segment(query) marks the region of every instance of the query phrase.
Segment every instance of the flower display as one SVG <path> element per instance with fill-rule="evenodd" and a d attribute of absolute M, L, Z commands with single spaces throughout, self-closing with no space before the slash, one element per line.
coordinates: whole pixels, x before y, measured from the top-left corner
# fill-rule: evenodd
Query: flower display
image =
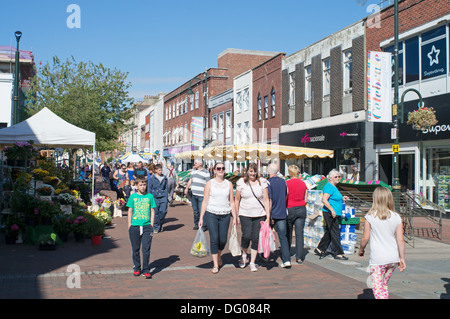
<path fill-rule="evenodd" d="M 46 186 L 41 186 L 43 187 L 40 187 L 36 190 L 39 195 L 44 196 L 48 196 L 52 195 L 53 191 L 54 190 L 50 187 Z"/>
<path fill-rule="evenodd" d="M 30 142 L 15 142 L 12 146 L 3 148 L 3 151 L 9 160 L 23 160 L 30 159 L 38 154 L 38 149 L 34 147 L 33 146 L 33 141 L 28 141 Z"/>
<path fill-rule="evenodd" d="M 435 115 L 435 110 L 431 107 L 419 107 L 419 109 L 413 111 L 408 113 L 408 119 L 407 124 L 412 125 L 413 129 L 418 130 L 425 130 L 437 124 L 438 122 Z"/>
<path fill-rule="evenodd" d="M 81 233 L 85 233 L 86 231 L 86 223 L 87 221 L 85 217 L 83 216 L 78 216 L 74 218 L 72 222 L 72 228 L 74 232 Z"/>
<path fill-rule="evenodd" d="M 73 196 L 67 193 L 60 193 L 60 194 L 56 196 L 56 200 L 62 205 L 70 205 L 77 204 L 77 199 Z"/>
<path fill-rule="evenodd" d="M 49 172 L 46 170 L 41 169 L 37 168 L 32 171 L 32 172 L 36 180 L 43 180 L 47 175 L 48 177 Z"/>
<path fill-rule="evenodd" d="M 96 211 L 90 212 L 88 213 L 104 223 L 104 225 L 110 224 L 112 221 L 111 213 L 110 213 L 109 209 L 105 209 L 103 207 Z"/>

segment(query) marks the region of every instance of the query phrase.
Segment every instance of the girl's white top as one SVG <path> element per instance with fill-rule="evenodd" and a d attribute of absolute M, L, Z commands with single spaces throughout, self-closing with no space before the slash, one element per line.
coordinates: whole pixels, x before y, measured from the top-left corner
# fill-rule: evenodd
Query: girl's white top
<path fill-rule="evenodd" d="M 239 205 L 239 216 L 254 217 L 259 217 L 267 215 L 266 214 L 265 210 L 260 203 L 263 203 L 263 189 L 268 187 L 266 179 L 260 177 L 260 183 L 257 183 L 250 188 L 249 184 L 244 183 L 244 178 L 242 178 L 237 181 L 236 186 L 236 190 L 241 192 L 241 197 Z M 255 196 L 258 198 L 256 200 Z"/>
<path fill-rule="evenodd" d="M 380 220 L 379 218 L 372 215 L 366 214 L 365 218 L 370 224 L 371 229 L 369 242 L 370 252 L 370 256 L 369 265 L 384 265 L 392 263 L 397 263 L 400 261 L 396 236 L 396 229 L 402 222 L 401 217 L 396 213 L 391 211 L 390 217 L 384 220 Z"/>
<path fill-rule="evenodd" d="M 226 180 L 222 182 L 218 182 L 214 179 L 210 179 L 210 192 L 208 204 L 206 211 L 215 214 L 229 214 L 231 211 L 230 200 L 230 181 Z"/>

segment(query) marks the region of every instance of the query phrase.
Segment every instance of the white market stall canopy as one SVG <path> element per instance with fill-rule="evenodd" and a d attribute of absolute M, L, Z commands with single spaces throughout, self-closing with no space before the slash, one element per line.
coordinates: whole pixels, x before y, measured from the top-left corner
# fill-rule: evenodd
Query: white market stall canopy
<path fill-rule="evenodd" d="M 9 127 L 0 130 L 0 145 L 11 145 L 17 142 L 24 142 L 33 141 L 35 146 L 48 146 L 64 148 L 79 148 L 91 146 L 95 147 L 95 133 L 82 129 L 63 120 L 47 108 L 44 108 L 28 119 Z"/>
<path fill-rule="evenodd" d="M 0 130 L 0 146 L 12 145 L 17 142 L 26 142 L 33 141 L 33 146 L 50 146 L 56 148 L 74 148 L 93 147 L 94 160 L 95 162 L 95 145 L 96 137 L 95 133 L 82 129 L 65 121 L 47 108 L 43 108 L 38 113 L 23 121 L 14 125 Z M 92 198 L 94 195 L 94 170 L 92 170 Z"/>
<path fill-rule="evenodd" d="M 141 161 L 143 163 L 147 163 L 148 161 L 140 156 L 140 155 L 133 153 L 128 153 L 118 159 L 123 163 L 129 163 L 129 162 L 133 163 L 137 163 Z"/>

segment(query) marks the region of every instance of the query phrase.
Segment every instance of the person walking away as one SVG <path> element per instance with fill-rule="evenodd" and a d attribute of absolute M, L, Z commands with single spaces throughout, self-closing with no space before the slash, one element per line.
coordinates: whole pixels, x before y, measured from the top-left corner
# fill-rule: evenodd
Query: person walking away
<path fill-rule="evenodd" d="M 130 162 L 129 162 L 127 166 L 128 179 L 131 180 L 135 179 L 134 178 L 134 163 Z"/>
<path fill-rule="evenodd" d="M 340 217 L 342 213 L 342 201 L 348 200 L 348 196 L 343 196 L 336 187 L 339 182 L 341 177 L 339 172 L 335 169 L 332 169 L 327 176 L 328 183 L 323 187 L 323 203 L 324 205 L 322 210 L 326 225 L 325 232 L 317 247 L 314 252 L 323 258 L 331 241 L 336 252 L 335 259 L 342 260 L 349 260 L 344 254 L 340 240 Z"/>
<path fill-rule="evenodd" d="M 304 227 L 307 214 L 306 209 L 306 201 L 307 185 L 299 178 L 299 169 L 297 165 L 290 165 L 288 168 L 290 179 L 286 181 L 287 187 L 287 202 L 286 204 L 288 212 L 287 220 L 288 224 L 288 241 L 289 247 L 291 247 L 293 230 L 295 226 L 295 237 L 296 241 L 295 246 L 297 264 L 302 264 L 304 260 Z"/>
<path fill-rule="evenodd" d="M 214 178 L 207 182 L 204 189 L 204 198 L 202 203 L 198 226 L 202 227 L 205 221 L 209 232 L 211 253 L 213 261 L 213 265 L 212 274 L 218 273 L 223 264 L 221 256 L 227 242 L 228 231 L 230 222 L 230 213 L 233 219 L 233 226 L 238 223 L 237 217 L 235 213 L 233 185 L 230 181 L 224 179 L 225 171 L 225 167 L 222 162 L 218 162 L 213 166 Z"/>
<path fill-rule="evenodd" d="M 248 252 L 248 248 L 250 245 L 250 261 L 249 266 L 251 271 L 256 272 L 257 268 L 255 263 L 258 251 L 259 233 L 261 225 L 261 221 L 268 223 L 270 222 L 270 211 L 267 182 L 264 178 L 260 178 L 258 172 L 258 167 L 254 162 L 248 165 L 244 178 L 238 180 L 236 184 L 235 205 L 235 210 L 240 220 L 242 234 L 241 243 L 242 256 L 239 262 L 239 267 L 244 268 L 248 262 L 247 256 Z"/>
<path fill-rule="evenodd" d="M 363 233 L 358 254 L 362 258 L 364 255 L 366 246 L 369 242 L 370 250 L 370 258 L 369 263 L 372 280 L 372 289 L 376 299 L 389 299 L 388 284 L 389 280 L 397 265 L 401 273 L 406 268 L 405 257 L 405 246 L 403 236 L 402 220 L 398 213 L 394 212 L 394 201 L 392 193 L 389 189 L 382 187 L 377 187 L 373 194 L 373 204 L 370 210 L 365 216 L 365 220 Z"/>
<path fill-rule="evenodd" d="M 173 202 L 173 197 L 175 188 L 178 186 L 178 176 L 175 170 L 173 163 L 168 165 L 165 172 L 168 179 L 168 195 L 169 205 L 172 206 Z"/>
<path fill-rule="evenodd" d="M 150 255 L 153 233 L 153 228 L 155 217 L 155 210 L 156 204 L 152 195 L 146 192 L 146 180 L 138 176 L 137 183 L 138 191 L 130 196 L 130 198 L 126 205 L 128 208 L 128 228 L 132 251 L 132 259 L 134 267 L 134 276 L 138 276 L 141 274 L 147 279 L 151 279 L 150 266 Z M 140 252 L 142 246 L 142 265 L 140 258 Z"/>
<path fill-rule="evenodd" d="M 108 189 L 108 187 L 110 180 L 109 181 L 110 177 L 111 170 L 106 161 L 101 169 L 102 183 L 102 187 L 104 190 Z"/>
<path fill-rule="evenodd" d="M 132 188 L 130 180 L 126 180 L 125 183 L 125 184 L 122 189 L 123 189 L 123 192 L 125 201 L 126 203 L 129 199 L 132 193 Z"/>
<path fill-rule="evenodd" d="M 167 193 L 168 195 L 167 186 L 167 177 L 162 174 L 162 164 L 156 164 L 155 167 L 154 174 L 150 177 L 149 182 L 149 192 L 154 196 L 156 204 L 155 214 L 155 218 L 154 231 L 156 233 L 163 231 L 163 225 L 165 217 L 167 213 L 168 206 L 168 202 Z"/>
<path fill-rule="evenodd" d="M 272 162 L 268 167 L 267 171 L 269 175 L 269 179 L 267 181 L 268 187 L 269 205 L 271 208 L 271 218 L 275 226 L 278 237 L 281 247 L 281 261 L 280 266 L 283 268 L 291 268 L 290 257 L 290 247 L 287 235 L 287 216 L 286 209 L 287 187 L 285 180 L 277 175 L 278 171 L 278 166 Z"/>
<path fill-rule="evenodd" d="M 191 201 L 193 210 L 194 218 L 194 225 L 193 229 L 197 231 L 199 227 L 198 225 L 202 203 L 204 198 L 204 189 L 206 184 L 210 179 L 210 173 L 203 167 L 201 159 L 195 159 L 193 168 L 191 172 L 190 178 L 186 186 L 185 195 L 187 195 L 190 187 L 192 192 Z M 204 230 L 206 229 L 204 226 Z"/>
<path fill-rule="evenodd" d="M 117 199 L 122 198 L 124 198 L 123 189 L 124 184 L 125 186 L 125 181 L 128 180 L 128 175 L 126 169 L 126 165 L 122 164 L 120 168 L 115 171 L 113 177 L 115 186 L 115 190 L 117 195 Z"/>

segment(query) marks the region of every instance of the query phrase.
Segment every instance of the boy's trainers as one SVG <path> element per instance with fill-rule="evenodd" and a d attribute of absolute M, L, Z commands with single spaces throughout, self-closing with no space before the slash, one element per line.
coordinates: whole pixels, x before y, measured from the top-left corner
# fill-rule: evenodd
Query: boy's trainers
<path fill-rule="evenodd" d="M 146 278 L 144 279 L 151 279 L 152 277 L 150 273 L 145 273 L 142 275 Z"/>
<path fill-rule="evenodd" d="M 134 270 L 133 274 L 134 276 L 138 276 L 142 273 L 140 271 L 136 270 Z"/>

